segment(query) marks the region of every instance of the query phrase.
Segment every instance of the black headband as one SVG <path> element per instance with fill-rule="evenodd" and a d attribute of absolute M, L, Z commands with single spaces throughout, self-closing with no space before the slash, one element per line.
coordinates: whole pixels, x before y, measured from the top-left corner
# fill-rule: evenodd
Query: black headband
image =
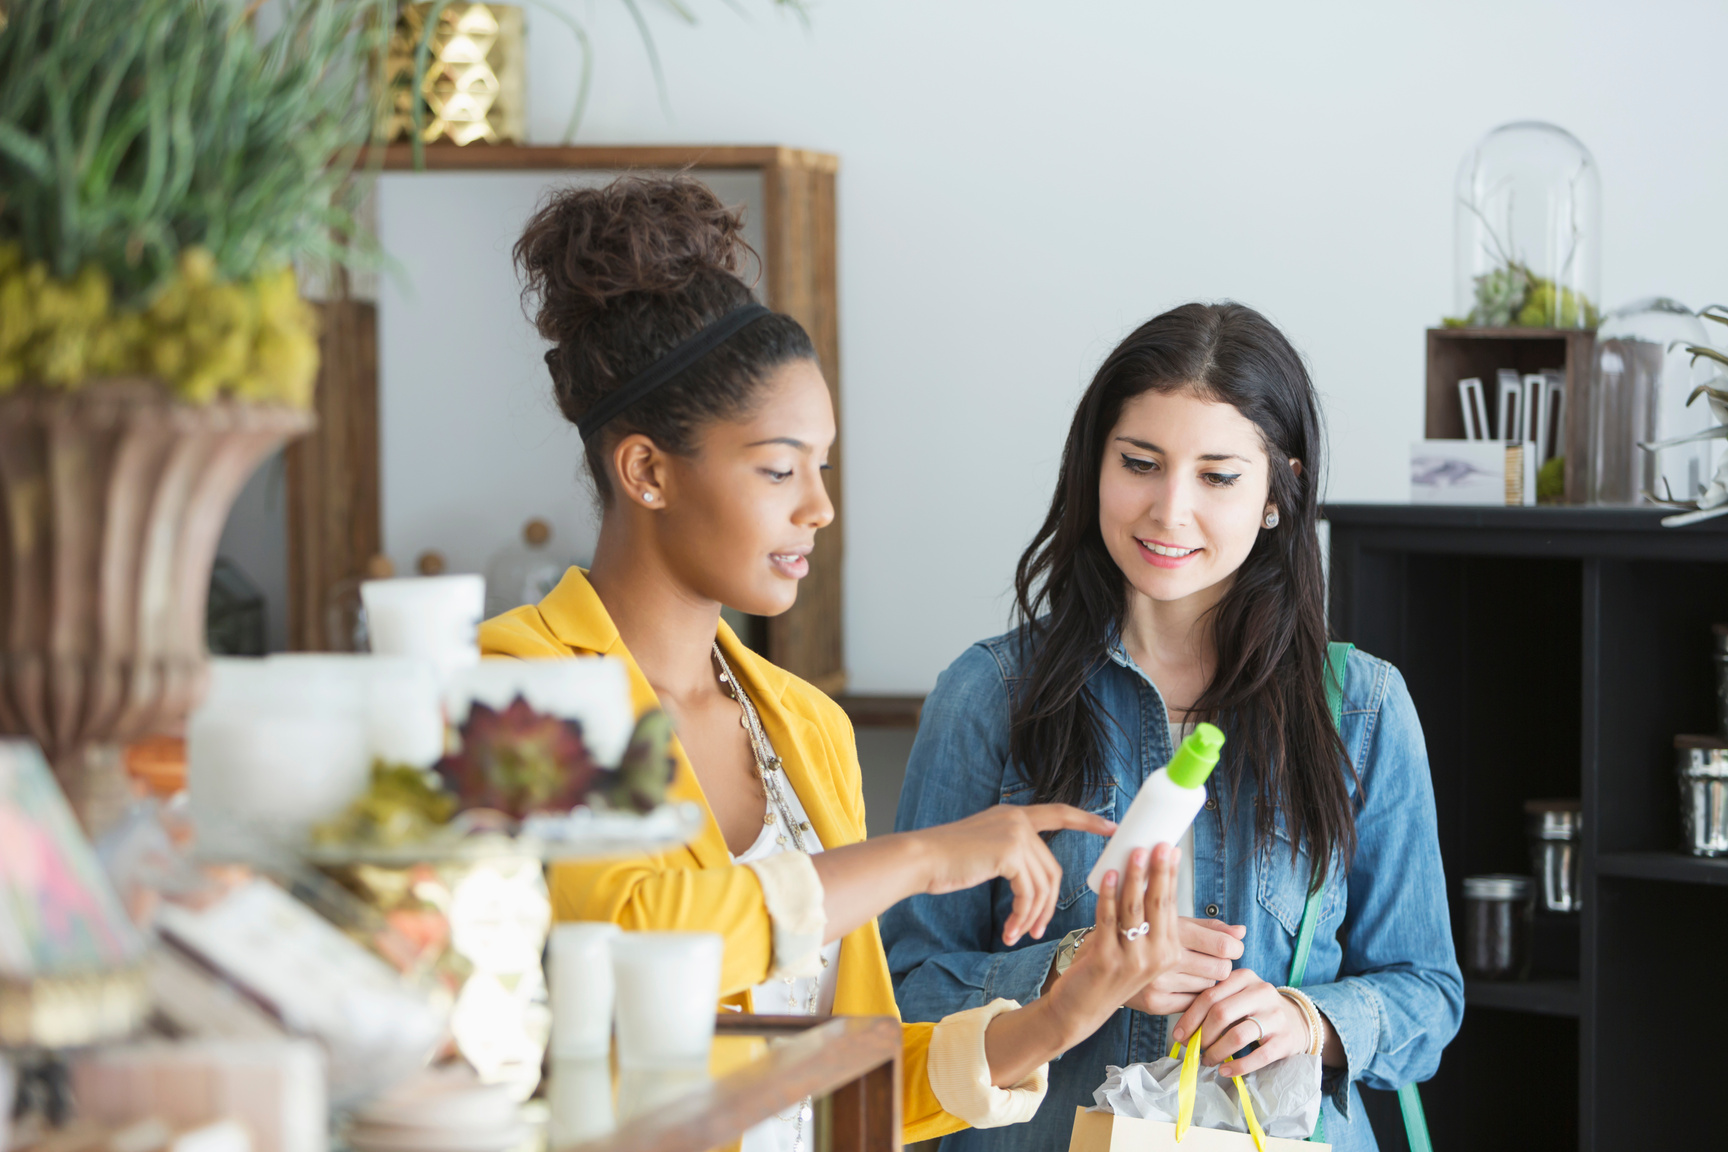
<path fill-rule="evenodd" d="M 677 345 L 591 409 L 577 424 L 581 438 L 585 444 L 608 422 L 655 390 L 693 365 L 704 356 L 754 321 L 771 313 L 770 309 L 758 303 L 750 303 L 729 312 Z M 558 349 L 554 348 L 546 354 L 549 364 Z"/>

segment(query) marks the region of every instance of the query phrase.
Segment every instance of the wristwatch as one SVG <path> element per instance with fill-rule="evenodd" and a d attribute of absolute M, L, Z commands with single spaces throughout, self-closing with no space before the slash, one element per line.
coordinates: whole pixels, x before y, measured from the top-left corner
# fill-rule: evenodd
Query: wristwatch
<path fill-rule="evenodd" d="M 1089 926 L 1071 932 L 1064 936 L 1058 947 L 1053 964 L 1053 970 L 1059 977 L 1073 963 L 1082 942 L 1093 930 L 1094 926 Z"/>

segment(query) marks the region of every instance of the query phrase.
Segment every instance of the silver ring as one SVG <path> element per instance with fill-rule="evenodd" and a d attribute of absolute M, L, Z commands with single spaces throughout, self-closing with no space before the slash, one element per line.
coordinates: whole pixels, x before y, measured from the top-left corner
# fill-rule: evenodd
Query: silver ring
<path fill-rule="evenodd" d="M 1132 941 L 1136 940 L 1149 934 L 1150 928 L 1149 922 L 1143 921 L 1139 926 L 1129 929 L 1122 929 L 1121 932 L 1125 939 Z"/>
<path fill-rule="evenodd" d="M 1254 1043 L 1261 1043 L 1264 1039 L 1264 1032 L 1263 1025 L 1256 1017 L 1250 1016 L 1245 1019 L 1255 1024 L 1258 1034 Z"/>

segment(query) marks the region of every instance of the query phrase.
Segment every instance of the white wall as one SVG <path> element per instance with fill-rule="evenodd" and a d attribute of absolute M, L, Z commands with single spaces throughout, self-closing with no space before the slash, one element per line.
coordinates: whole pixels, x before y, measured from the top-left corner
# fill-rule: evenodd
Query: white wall
<path fill-rule="evenodd" d="M 676 118 L 664 117 L 621 3 L 589 0 L 572 8 L 589 20 L 601 57 L 585 142 L 780 142 L 839 152 L 848 663 L 859 691 L 923 690 L 966 643 L 1002 629 L 1013 562 L 1043 511 L 1071 405 L 1100 358 L 1134 323 L 1185 299 L 1234 297 L 1268 312 L 1307 355 L 1326 400 L 1334 444 L 1330 495 L 1343 500 L 1402 499 L 1407 441 L 1420 435 L 1424 329 L 1451 308 L 1451 190 L 1458 159 L 1490 127 L 1520 117 L 1555 120 L 1590 145 L 1603 171 L 1605 303 L 1661 292 L 1695 305 L 1728 297 L 1728 121 L 1719 115 L 1728 6 L 1720 3 L 1179 4 L 1124 0 L 1071 4 L 1014 0 L 816 0 L 811 30 L 753 0 L 749 23 L 712 1 L 694 30 L 651 10 Z M 568 36 L 531 7 L 531 135 L 546 142 L 560 134 L 575 82 Z M 404 537 L 403 504 L 423 479 L 461 468 L 463 482 L 486 486 L 506 458 L 452 454 L 430 440 L 413 468 L 386 457 L 386 529 L 392 551 Z M 474 377 L 463 387 L 507 397 L 523 432 L 538 415 L 530 384 Z M 471 437 L 468 399 L 424 433 Z M 527 508 L 519 502 L 490 508 L 512 532 Z M 386 404 L 399 393 L 385 329 Z M 424 524 L 474 513 L 421 509 Z M 515 306 L 507 284 L 481 287 Z"/>
<path fill-rule="evenodd" d="M 492 553 L 517 538 L 529 518 L 544 518 L 553 528 L 552 548 L 569 561 L 588 562 L 598 533 L 591 492 L 582 474 L 581 441 L 552 398 L 540 340 L 522 307 L 510 250 L 545 191 L 560 185 L 605 183 L 616 173 L 388 174 L 380 180 L 377 199 L 380 240 L 398 266 L 379 281 L 381 464 L 384 549 L 404 575 L 424 550 L 442 552 L 451 572 L 483 572 Z M 719 173 L 708 180 L 726 202 L 746 205 L 747 216 L 760 216 L 761 180 L 753 174 Z M 760 222 L 746 226 L 746 239 L 761 250 Z"/>

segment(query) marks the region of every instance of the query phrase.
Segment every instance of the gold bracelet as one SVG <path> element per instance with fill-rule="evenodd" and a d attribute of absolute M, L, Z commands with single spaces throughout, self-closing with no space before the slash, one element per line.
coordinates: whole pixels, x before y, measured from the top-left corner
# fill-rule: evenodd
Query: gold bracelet
<path fill-rule="evenodd" d="M 1298 989 L 1290 987 L 1279 987 L 1277 991 L 1295 1004 L 1301 1012 L 1308 1026 L 1310 1035 L 1309 1055 L 1320 1055 L 1324 1052 L 1325 1036 L 1324 1023 L 1319 1009 L 1309 996 Z"/>

